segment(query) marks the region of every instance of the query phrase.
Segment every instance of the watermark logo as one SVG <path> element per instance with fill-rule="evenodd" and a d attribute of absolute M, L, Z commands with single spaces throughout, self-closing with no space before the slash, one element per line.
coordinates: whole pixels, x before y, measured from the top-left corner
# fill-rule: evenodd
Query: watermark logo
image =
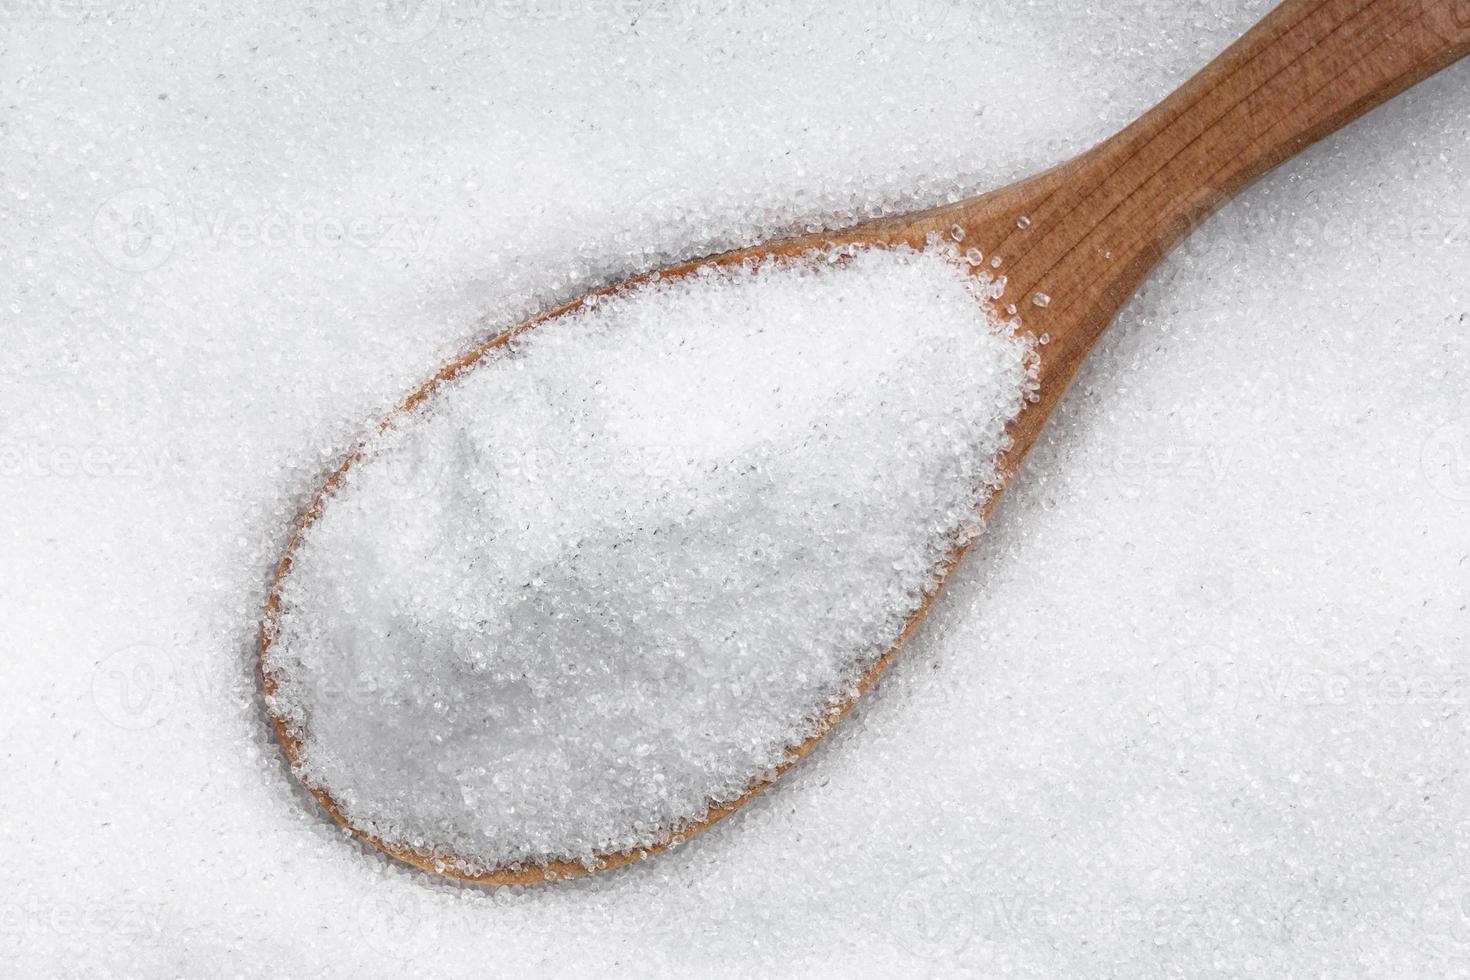
<path fill-rule="evenodd" d="M 177 233 L 177 217 L 172 203 L 165 194 L 154 188 L 134 188 L 118 194 L 104 202 L 95 213 L 92 229 L 93 244 L 99 254 L 109 264 L 122 271 L 141 272 L 157 268 L 166 262 L 174 251 Z"/>
<path fill-rule="evenodd" d="M 48 945 L 59 940 L 105 936 L 132 946 L 154 946 L 168 939 L 178 939 L 176 924 L 170 923 L 167 909 L 160 906 L 112 902 L 102 899 L 84 899 L 60 902 L 26 899 L 11 891 L 0 902 L 0 940 L 22 940 L 29 943 Z"/>
<path fill-rule="evenodd" d="M 1093 478 L 1114 487 L 1120 495 L 1131 499 L 1154 491 L 1160 482 L 1187 481 L 1204 487 L 1224 484 L 1238 464 L 1230 447 L 1205 443 L 1197 444 L 1162 441 L 1147 448 L 1122 446 L 1110 447 L 1107 455 L 1096 458 L 1091 468 Z"/>
<path fill-rule="evenodd" d="M 1188 261 L 1165 266 L 1177 274 L 1196 260 L 1208 259 L 1223 252 L 1227 254 L 1250 247 L 1257 242 L 1289 242 L 1300 248 L 1321 252 L 1369 252 L 1400 246 L 1421 249 L 1470 249 L 1470 211 L 1448 207 L 1390 212 L 1386 215 L 1367 215 L 1347 202 L 1340 202 L 1312 189 L 1284 215 L 1281 209 L 1263 206 L 1252 197 L 1235 198 L 1211 212 L 1215 192 L 1200 192 L 1193 201 L 1192 216 L 1174 250 Z"/>
<path fill-rule="evenodd" d="M 912 39 L 919 41 L 928 41 L 962 34 L 971 29 L 969 6 L 956 0 L 883 0 L 884 20 Z"/>
<path fill-rule="evenodd" d="M 1239 667 L 1223 652 L 1212 646 L 1202 645 L 1177 651 L 1155 668 L 1152 704 L 1159 715 L 1180 726 L 1191 726 L 1205 723 L 1234 711 L 1240 701 L 1242 684 Z"/>
<path fill-rule="evenodd" d="M 894 896 L 889 909 L 891 928 L 899 944 L 912 955 L 925 959 L 939 959 L 956 955 L 968 945 L 975 930 L 975 911 L 964 890 L 960 879 L 950 874 L 932 873 L 911 880 Z"/>
<path fill-rule="evenodd" d="M 402 959 L 426 952 L 433 942 L 435 930 L 433 923 L 424 913 L 422 896 L 410 887 L 391 887 L 383 885 L 366 892 L 359 901 L 356 910 L 356 920 L 361 935 L 370 948 L 382 955 Z"/>
<path fill-rule="evenodd" d="M 169 0 L 0 0 L 0 22 L 42 22 L 47 21 L 81 23 L 95 20 L 110 23 L 124 22 L 156 25 L 161 19 Z"/>
<path fill-rule="evenodd" d="M 135 480 L 154 485 L 161 481 L 173 462 L 163 455 L 146 452 L 139 447 L 102 444 L 50 444 L 24 441 L 15 443 L 0 443 L 0 481 L 25 480 L 64 480 L 97 479 Z"/>
<path fill-rule="evenodd" d="M 176 677 L 170 658 L 165 651 L 150 644 L 136 644 L 114 652 L 102 660 L 94 670 L 92 681 L 92 698 L 100 714 L 113 725 L 130 730 L 141 730 L 157 726 L 170 710 L 177 693 Z"/>
<path fill-rule="evenodd" d="M 365 491 L 394 505 L 411 504 L 421 502 L 494 467 L 497 457 L 492 447 L 482 445 L 471 431 L 458 428 L 451 430 L 390 432 L 380 445 L 371 448 L 348 469 L 348 480 L 359 479 Z M 545 469 L 548 460 L 533 458 L 522 463 L 529 468 Z"/>
<path fill-rule="evenodd" d="M 1157 664 L 1153 670 L 1149 721 L 1181 728 L 1237 724 L 1288 723 L 1308 712 L 1331 711 L 1358 713 L 1391 710 L 1422 714 L 1426 721 L 1456 717 L 1461 706 L 1470 703 L 1470 673 L 1418 650 L 1389 650 L 1358 663 L 1339 664 L 1314 648 L 1285 646 L 1262 658 L 1259 651 L 1236 657 L 1213 646 L 1188 647 Z"/>
<path fill-rule="evenodd" d="M 396 503 L 412 503 L 441 488 L 444 482 L 449 458 L 448 454 L 436 452 L 427 439 L 401 439 L 379 453 L 364 459 L 358 465 L 377 469 L 379 476 L 378 490 L 386 500 Z"/>
<path fill-rule="evenodd" d="M 1423 444 L 1421 452 L 1421 468 L 1427 480 L 1437 493 L 1451 500 L 1470 503 L 1470 415 L 1447 422 L 1432 431 Z"/>
<path fill-rule="evenodd" d="M 1470 875 L 1458 874 L 1440 881 L 1425 898 L 1421 910 L 1421 926 L 1432 945 L 1443 955 L 1470 956 Z"/>
<path fill-rule="evenodd" d="M 1470 0 L 1420 0 L 1423 20 L 1428 28 L 1445 40 L 1453 42 L 1470 39 Z"/>
<path fill-rule="evenodd" d="M 443 0 L 363 0 L 369 30 L 379 38 L 393 44 L 406 44 L 420 41 L 434 31 L 443 13 Z"/>
<path fill-rule="evenodd" d="M 362 215 L 340 216 L 309 209 L 266 209 L 254 212 L 197 209 L 189 212 L 188 230 L 211 250 L 264 248 L 329 249 L 353 248 L 395 255 L 421 256 L 428 248 L 434 229 L 434 222 L 401 215 Z"/>
<path fill-rule="evenodd" d="M 405 256 L 420 260 L 428 250 L 436 228 L 436 219 L 392 213 L 336 213 L 307 208 L 260 207 L 246 210 L 197 206 L 174 200 L 157 188 L 135 188 L 114 196 L 102 204 L 94 217 L 92 236 L 95 249 L 107 263 L 125 272 L 142 272 L 160 267 L 183 248 L 216 251 L 231 249 L 355 249 L 390 258 Z"/>

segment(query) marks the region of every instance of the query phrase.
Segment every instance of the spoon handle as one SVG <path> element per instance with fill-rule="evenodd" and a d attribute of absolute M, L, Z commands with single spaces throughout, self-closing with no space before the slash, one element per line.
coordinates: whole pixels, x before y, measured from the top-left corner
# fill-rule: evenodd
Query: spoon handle
<path fill-rule="evenodd" d="M 1182 87 L 1111 140 L 1035 179 L 1045 188 L 1028 196 L 1026 216 L 1013 218 L 1001 245 L 1011 282 L 1026 298 L 1027 324 L 1044 330 L 1049 319 L 1090 325 L 1086 329 L 1061 331 L 1052 360 L 1074 368 L 1145 276 L 1179 240 L 1243 187 L 1299 151 L 1470 52 L 1470 0 L 1286 0 Z"/>

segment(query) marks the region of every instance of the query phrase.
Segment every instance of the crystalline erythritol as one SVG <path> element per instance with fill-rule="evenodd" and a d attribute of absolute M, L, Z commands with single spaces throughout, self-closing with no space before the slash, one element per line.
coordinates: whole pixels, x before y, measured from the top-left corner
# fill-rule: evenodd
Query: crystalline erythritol
<path fill-rule="evenodd" d="M 0 4 L 0 722 L 0 972 L 7 976 L 728 977 L 1454 978 L 1470 964 L 1470 667 L 1470 128 L 1470 62 L 1424 82 L 1249 189 L 1166 259 L 1090 356 L 976 544 L 891 669 L 829 738 L 770 791 L 711 832 L 634 867 L 550 886 L 461 888 L 352 844 L 290 776 L 260 705 L 255 644 L 263 603 L 293 524 L 346 450 L 439 366 L 497 331 L 614 280 L 762 240 L 918 210 L 1004 185 L 1077 154 L 1124 126 L 1246 31 L 1276 0 L 745 2 L 88 1 Z M 1043 331 L 1050 319 L 1015 288 L 998 301 Z M 971 232 L 976 266 L 1017 253 Z"/>
<path fill-rule="evenodd" d="M 851 694 L 860 674 L 891 645 L 934 581 L 937 565 L 974 530 L 977 510 L 997 481 L 995 463 L 1032 384 L 1030 345 L 987 310 L 988 285 L 948 252 L 870 249 L 660 280 L 539 325 L 449 384 L 370 447 L 306 533 L 284 585 L 281 630 L 268 665 L 280 685 L 274 702 L 303 738 L 303 777 L 331 794 L 352 822 L 395 844 L 410 844 L 481 868 L 555 859 L 583 860 L 657 842 L 767 776 Z"/>

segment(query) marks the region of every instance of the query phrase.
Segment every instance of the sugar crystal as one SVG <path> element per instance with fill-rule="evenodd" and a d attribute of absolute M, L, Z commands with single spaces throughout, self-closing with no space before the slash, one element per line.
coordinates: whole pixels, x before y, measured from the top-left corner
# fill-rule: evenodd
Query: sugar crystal
<path fill-rule="evenodd" d="M 584 860 L 658 842 L 769 775 L 847 699 L 860 675 L 891 646 L 936 579 L 938 564 L 976 528 L 975 514 L 996 482 L 995 459 L 1031 385 L 1029 344 L 987 310 L 984 283 L 952 251 L 866 250 L 834 265 L 830 255 L 730 269 L 707 266 L 686 280 L 653 282 L 540 325 L 459 378 L 370 446 L 305 534 L 282 590 L 281 629 L 268 664 L 280 686 L 273 704 L 302 738 L 301 777 L 331 794 L 356 827 L 479 868 L 562 859 Z"/>

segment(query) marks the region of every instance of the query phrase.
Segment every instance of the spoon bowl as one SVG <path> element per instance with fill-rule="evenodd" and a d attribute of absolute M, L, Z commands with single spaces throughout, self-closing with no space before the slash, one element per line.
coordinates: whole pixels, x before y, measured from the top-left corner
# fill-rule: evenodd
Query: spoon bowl
<path fill-rule="evenodd" d="M 844 246 L 922 247 L 937 237 L 981 249 L 989 274 L 1003 277 L 1004 293 L 996 302 L 1038 339 L 1039 391 L 1007 431 L 1012 443 L 1000 460 L 1001 487 L 987 498 L 981 517 L 989 515 L 1093 346 L 1138 286 L 1175 244 L 1246 185 L 1312 143 L 1470 52 L 1470 20 L 1457 0 L 1287 0 L 1180 89 L 1123 131 L 1093 149 L 1036 176 L 990 193 L 928 210 L 687 262 L 588 294 L 609 297 L 658 279 L 683 278 L 708 265 L 726 266 Z M 930 592 L 888 649 L 861 677 L 854 696 L 827 717 L 818 732 L 792 749 L 787 764 L 734 799 L 711 801 L 706 817 L 643 849 L 602 855 L 594 868 L 571 860 L 470 872 L 440 856 L 394 845 L 353 824 L 327 791 L 307 787 L 331 817 L 367 843 L 408 864 L 453 878 L 499 884 L 551 881 L 618 867 L 658 853 L 712 826 L 757 796 L 818 744 L 890 665 L 939 593 Z M 333 473 L 299 521 L 274 576 L 259 636 L 261 685 L 269 697 L 280 682 L 266 658 L 280 631 L 282 585 L 304 534 L 367 449 L 362 446 Z M 582 305 L 585 296 L 499 334 L 441 369 L 380 424 L 380 433 L 512 339 Z M 288 761 L 299 767 L 303 747 L 284 718 L 272 712 L 272 722 Z M 941 586 L 966 550 L 966 545 L 950 552 L 942 567 Z"/>

